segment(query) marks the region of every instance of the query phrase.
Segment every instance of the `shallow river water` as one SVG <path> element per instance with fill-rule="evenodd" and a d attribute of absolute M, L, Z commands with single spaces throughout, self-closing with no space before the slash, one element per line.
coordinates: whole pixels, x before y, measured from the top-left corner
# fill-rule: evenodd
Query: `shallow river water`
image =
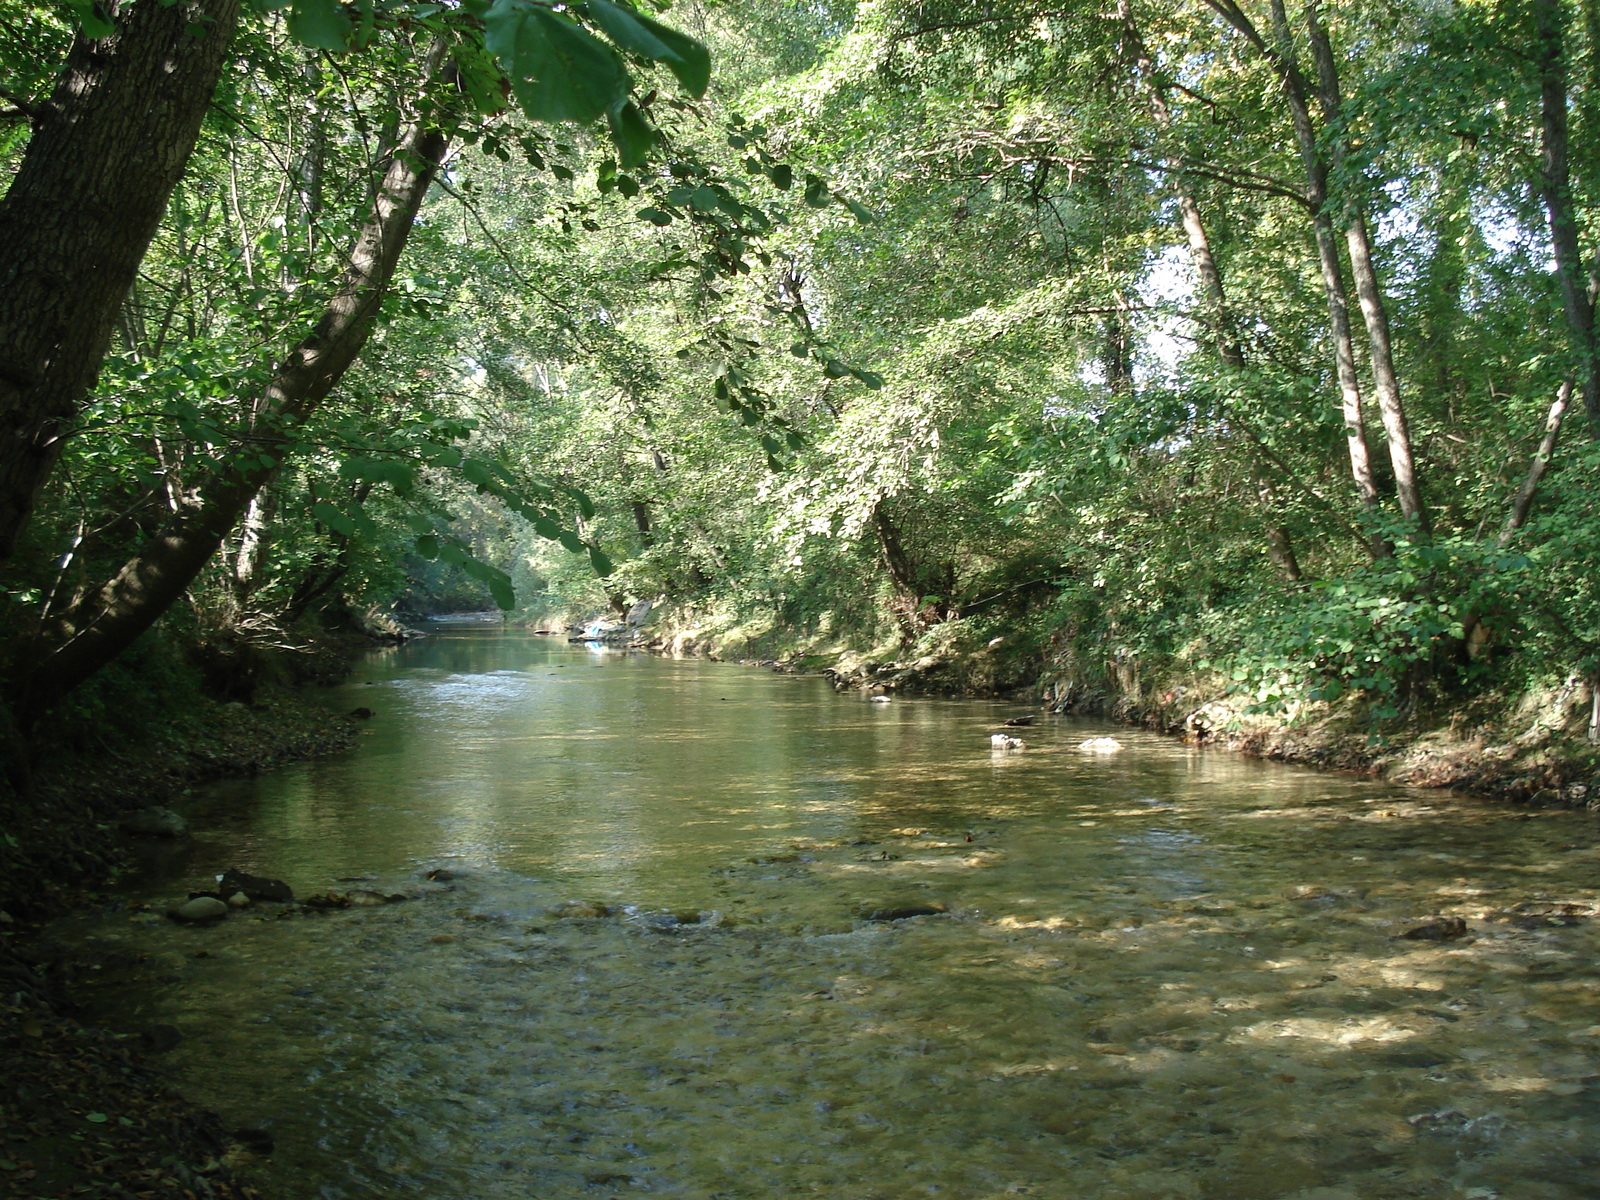
<path fill-rule="evenodd" d="M 711 1200 L 1045 1197 L 1055 1200 L 1591 1200 L 1600 1194 L 1600 935 L 1582 916 L 1600 896 L 1600 834 L 1592 814 L 1540 813 L 1262 763 L 1078 719 L 1041 716 L 1022 752 L 992 752 L 988 736 L 1017 706 L 914 697 L 881 704 L 745 666 L 642 658 L 490 626 L 447 625 L 425 640 L 371 656 L 331 704 L 376 710 L 357 750 L 194 796 L 195 839 L 149 872 L 128 906 L 63 930 L 131 968 L 108 972 L 104 1018 L 130 1032 L 169 1022 L 185 1036 L 168 1057 L 190 1094 L 239 1126 L 269 1129 L 278 1148 L 255 1168 L 279 1195 L 347 1200 L 546 1200 L 653 1195 Z M 265 905 L 203 930 L 168 923 L 159 911 L 228 866 L 287 880 L 299 894 L 365 889 L 411 896 L 403 903 L 294 916 Z M 1467 918 L 1468 937 L 1439 943 L 1394 936 L 1449 914 Z M 1082 740 L 1111 733 L 1127 747 L 1111 756 L 1079 752 Z M 865 916 L 914 905 L 949 911 L 888 922 Z"/>

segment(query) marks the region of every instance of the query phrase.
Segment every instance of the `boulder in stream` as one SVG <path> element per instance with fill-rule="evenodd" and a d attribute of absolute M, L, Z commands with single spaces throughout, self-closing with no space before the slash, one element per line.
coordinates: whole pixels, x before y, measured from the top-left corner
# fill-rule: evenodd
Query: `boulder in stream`
<path fill-rule="evenodd" d="M 1110 737 L 1098 737 L 1082 741 L 1077 748 L 1080 752 L 1089 753 L 1114 753 L 1120 751 L 1125 747 L 1117 739 Z"/>

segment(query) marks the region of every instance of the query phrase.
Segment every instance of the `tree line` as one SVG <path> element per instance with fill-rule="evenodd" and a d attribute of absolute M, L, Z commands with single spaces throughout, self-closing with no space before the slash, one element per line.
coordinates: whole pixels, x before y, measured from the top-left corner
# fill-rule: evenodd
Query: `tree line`
<path fill-rule="evenodd" d="M 1442 5 L 1210 0 L 1080 6 L 938 0 L 688 2 L 657 16 L 610 0 L 264 4 L 121 2 L 28 7 L 5 26 L 7 194 L 0 206 L 0 551 L 6 577 L 10 711 L 45 713 L 165 619 L 206 638 L 284 640 L 299 621 L 426 586 L 533 612 L 664 598 L 715 627 L 786 644 L 885 646 L 913 656 L 1000 637 L 1083 672 L 1134 662 L 1223 677 L 1264 705 L 1365 693 L 1380 714 L 1509 682 L 1600 675 L 1600 514 L 1594 501 L 1600 427 L 1600 237 L 1594 223 L 1600 12 L 1591 0 Z"/>

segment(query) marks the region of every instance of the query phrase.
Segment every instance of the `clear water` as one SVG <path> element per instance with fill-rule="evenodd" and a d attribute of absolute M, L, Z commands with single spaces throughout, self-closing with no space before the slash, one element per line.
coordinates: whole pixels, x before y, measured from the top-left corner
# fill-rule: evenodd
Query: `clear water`
<path fill-rule="evenodd" d="M 408 902 L 283 919 L 263 907 L 202 930 L 127 910 L 82 919 L 63 933 L 147 960 L 107 976 L 103 1016 L 130 1031 L 171 1022 L 186 1038 L 169 1056 L 191 1094 L 239 1125 L 269 1128 L 278 1148 L 253 1168 L 283 1197 L 481 1200 L 655 1195 L 710 1200 L 1048 1197 L 1063 1200 L 1575 1200 L 1600 1196 L 1600 973 L 1594 922 L 1522 928 L 1494 914 L 1564 901 L 1590 912 L 1600 892 L 1600 836 L 1589 814 L 1537 813 L 1245 760 L 1079 719 L 1040 717 L 1023 752 L 992 752 L 988 736 L 1016 706 L 930 698 L 871 704 L 812 680 L 730 665 L 642 658 L 491 627 L 444 626 L 430 639 L 371 657 L 332 703 L 376 710 L 357 750 L 196 796 L 194 843 L 149 871 L 143 893 L 159 907 L 228 865 L 288 880 L 299 894 L 357 888 L 410 893 Z M 1392 936 L 1442 914 L 1467 917 L 1471 938 L 1435 943 Z M 949 913 L 880 924 L 862 914 L 902 905 L 946 905 Z M 1083 739 L 1110 734 L 1127 747 L 1113 756 L 1079 753 Z M 457 873 L 449 884 L 422 880 L 434 866 Z"/>

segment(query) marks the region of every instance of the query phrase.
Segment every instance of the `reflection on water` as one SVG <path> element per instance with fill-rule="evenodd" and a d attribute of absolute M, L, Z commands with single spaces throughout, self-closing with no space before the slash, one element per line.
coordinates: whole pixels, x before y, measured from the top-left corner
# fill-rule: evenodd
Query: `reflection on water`
<path fill-rule="evenodd" d="M 195 843 L 146 882 L 149 896 L 170 896 L 228 865 L 286 879 L 303 895 L 354 877 L 416 897 L 400 905 L 284 919 L 250 911 L 204 931 L 125 911 L 83 922 L 68 933 L 150 956 L 113 982 L 107 1016 L 131 1030 L 170 1021 L 187 1035 L 171 1057 L 197 1098 L 278 1139 L 261 1172 L 282 1195 L 345 1198 L 781 1197 L 1041 1196 L 1069 1200 L 1581 1199 L 1600 1195 L 1600 979 L 1593 926 L 1552 906 L 1594 904 L 1600 839 L 1588 814 L 1537 814 L 1208 754 L 1121 729 L 1122 755 L 1077 754 L 1094 724 L 1044 718 L 1020 754 L 991 755 L 987 737 L 1009 706 L 928 699 L 870 705 L 808 680 L 717 664 L 640 659 L 487 628 L 447 628 L 426 641 L 371 657 L 336 702 L 377 711 L 357 751 L 216 789 L 197 802 Z M 1442 913 L 1469 917 L 1469 941 L 1395 940 L 1398 933 Z M 865 912 L 916 904 L 950 911 L 889 924 L 862 921 Z M 567 900 L 619 907 L 611 917 L 569 916 Z M 459 874 L 447 885 L 420 881 L 436 865 Z"/>

